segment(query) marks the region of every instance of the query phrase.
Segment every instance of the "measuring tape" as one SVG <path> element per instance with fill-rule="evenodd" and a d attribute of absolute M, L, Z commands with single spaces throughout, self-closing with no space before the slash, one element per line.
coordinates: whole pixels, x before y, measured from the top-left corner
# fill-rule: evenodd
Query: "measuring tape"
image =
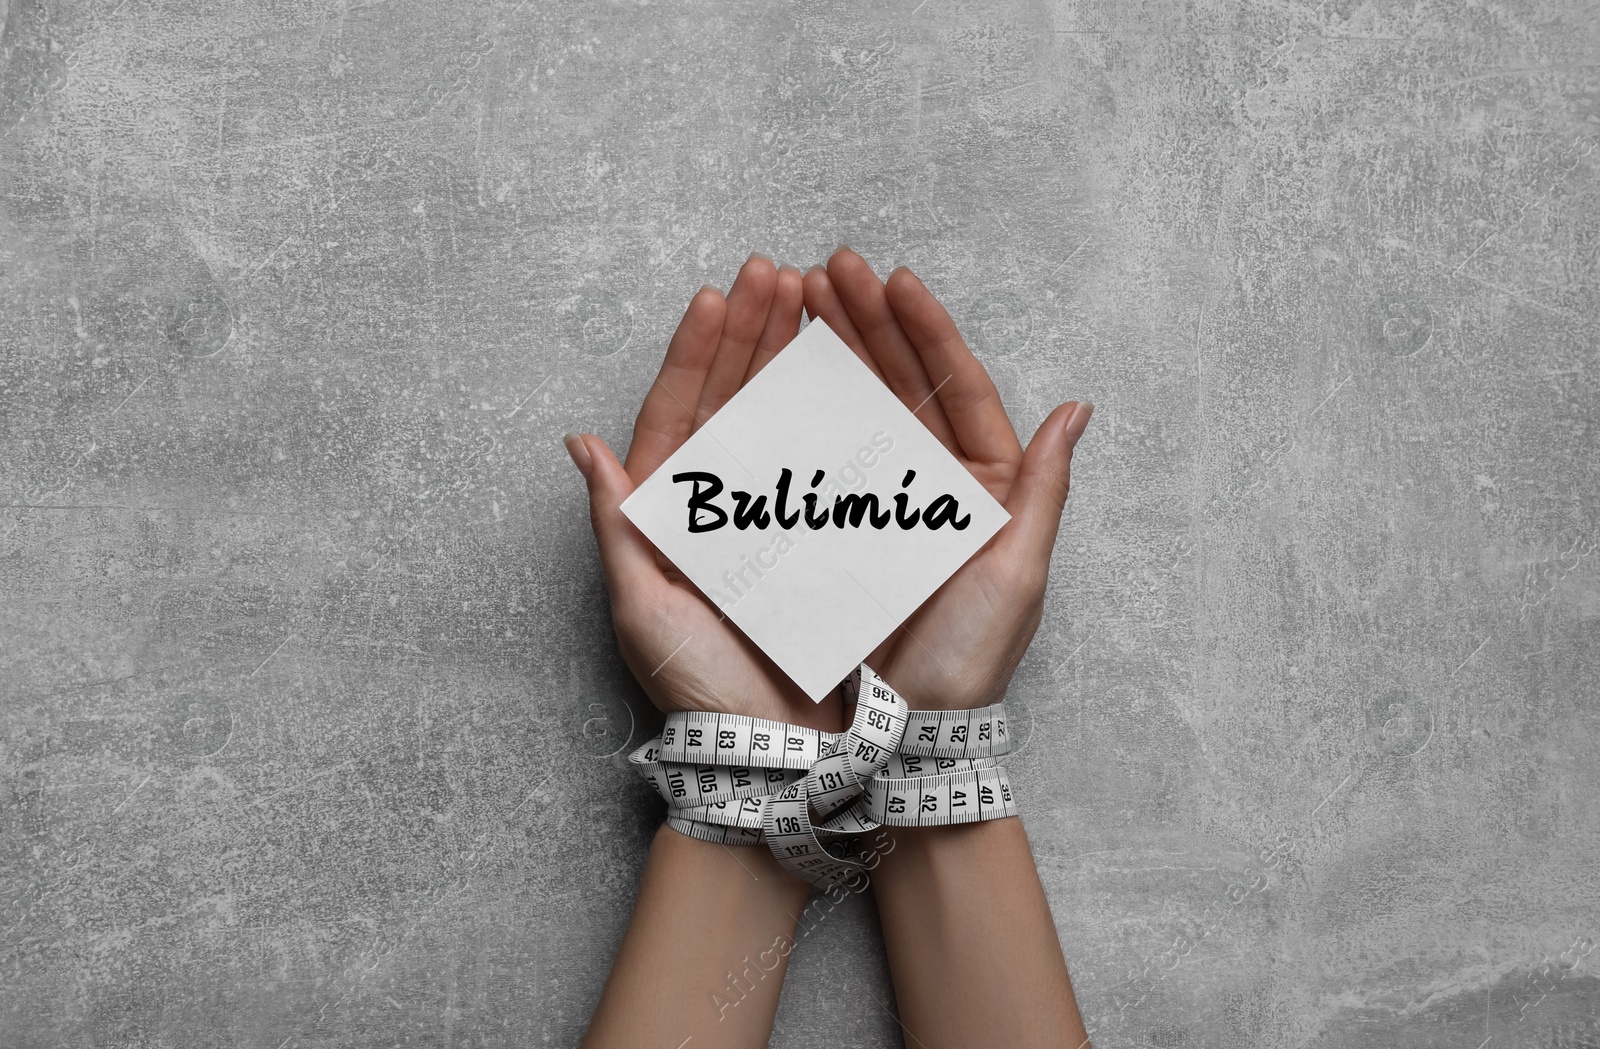
<path fill-rule="evenodd" d="M 864 662 L 839 686 L 843 700 L 854 705 L 852 723 L 845 733 L 830 733 L 747 716 L 695 711 L 669 713 L 661 735 L 633 752 L 628 760 L 668 803 L 668 825 L 691 838 L 728 845 L 765 843 L 785 869 L 821 887 L 853 880 L 869 869 L 855 837 L 883 826 L 939 826 L 1015 816 L 1018 811 L 1006 771 L 995 760 L 1010 751 L 1004 703 L 972 710 L 915 711 Z"/>

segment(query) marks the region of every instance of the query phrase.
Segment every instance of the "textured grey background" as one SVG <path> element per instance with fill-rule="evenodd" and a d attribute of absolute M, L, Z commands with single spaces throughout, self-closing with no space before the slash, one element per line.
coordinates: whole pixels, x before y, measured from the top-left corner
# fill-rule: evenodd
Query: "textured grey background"
<path fill-rule="evenodd" d="M 0 1042 L 7 1046 L 572 1045 L 597 997 L 659 808 L 616 758 L 644 707 L 614 652 L 579 480 L 557 442 L 566 429 L 593 429 L 620 446 L 679 310 L 700 283 L 726 284 L 751 249 L 805 265 L 847 240 L 877 265 L 913 264 L 949 303 L 1026 431 L 1070 396 L 1095 400 L 1043 628 L 1012 693 L 1028 742 L 1015 767 L 1041 868 L 1097 1047 L 1600 1046 L 1600 954 L 1560 953 L 1600 935 L 1600 790 L 1597 259 L 1600 243 L 1600 13 L 1591 0 L 1537 2 L 837 3 L 0 2 L 0 489 L 0 718 Z M 853 900 L 798 949 L 773 1044 L 882 1046 L 898 1038 L 871 910 Z"/>

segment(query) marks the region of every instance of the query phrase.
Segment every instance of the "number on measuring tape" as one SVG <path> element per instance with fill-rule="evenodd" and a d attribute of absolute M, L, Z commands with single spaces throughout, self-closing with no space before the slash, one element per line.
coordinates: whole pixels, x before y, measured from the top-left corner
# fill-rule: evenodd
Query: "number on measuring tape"
<path fill-rule="evenodd" d="M 965 712 L 956 712 L 961 720 L 946 720 L 941 723 L 942 732 L 939 742 L 940 749 L 959 749 L 964 748 L 967 730 L 967 724 L 965 718 Z"/>

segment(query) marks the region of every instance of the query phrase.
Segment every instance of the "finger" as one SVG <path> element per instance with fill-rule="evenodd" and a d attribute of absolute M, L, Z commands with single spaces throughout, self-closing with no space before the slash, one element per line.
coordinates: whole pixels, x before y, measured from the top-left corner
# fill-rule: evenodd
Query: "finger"
<path fill-rule="evenodd" d="M 608 587 L 614 602 L 625 600 L 650 600 L 648 595 L 661 592 L 660 588 L 666 581 L 656 560 L 654 547 L 621 510 L 621 504 L 635 488 L 635 483 L 604 441 L 596 435 L 567 434 L 564 443 L 586 481 L 590 504 L 590 517 Z"/>
<path fill-rule="evenodd" d="M 720 339 L 726 313 L 726 303 L 718 289 L 707 286 L 694 296 L 670 342 L 659 373 L 645 399 L 637 418 L 627 456 L 627 474 L 636 485 L 644 480 L 694 432 L 696 408 Z"/>
<path fill-rule="evenodd" d="M 814 319 L 820 319 L 836 334 L 879 379 L 883 380 L 883 373 L 873 358 L 839 298 L 826 269 L 817 265 L 806 272 L 803 279 L 805 311 Z"/>
<path fill-rule="evenodd" d="M 960 445 L 939 401 L 935 397 L 935 384 L 888 302 L 884 285 L 862 257 L 848 248 L 840 248 L 828 261 L 828 275 L 841 300 L 892 392 L 953 452 L 959 453 Z"/>
<path fill-rule="evenodd" d="M 718 347 L 699 398 L 696 414 L 696 428 L 702 425 L 736 393 L 742 384 L 757 344 L 767 324 L 777 280 L 776 268 L 771 260 L 753 253 L 740 270 L 726 299 L 727 310 Z"/>
<path fill-rule="evenodd" d="M 1049 563 L 1070 486 L 1070 465 L 1074 449 L 1093 412 L 1093 405 L 1087 402 L 1069 402 L 1058 407 L 1038 429 L 1023 455 L 1019 471 L 1005 502 L 1012 519 L 997 537 L 997 545 L 1010 548 L 1024 563 Z"/>
<path fill-rule="evenodd" d="M 928 375 L 936 379 L 938 399 L 967 458 L 984 463 L 1016 463 L 1024 453 L 997 390 L 985 368 L 970 351 L 949 314 L 915 274 L 905 267 L 892 272 L 886 286 L 886 298 L 900 326 L 918 353 Z"/>
<path fill-rule="evenodd" d="M 789 342 L 795 338 L 799 330 L 804 293 L 803 278 L 799 270 L 792 267 L 780 267 L 777 272 L 777 281 L 766 325 L 756 346 L 743 381 L 747 383 Z"/>

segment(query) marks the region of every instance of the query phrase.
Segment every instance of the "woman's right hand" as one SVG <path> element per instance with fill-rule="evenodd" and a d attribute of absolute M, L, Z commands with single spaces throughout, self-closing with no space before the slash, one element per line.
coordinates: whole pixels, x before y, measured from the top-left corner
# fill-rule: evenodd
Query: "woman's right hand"
<path fill-rule="evenodd" d="M 883 282 L 860 255 L 844 247 L 804 277 L 806 307 L 835 331 L 1011 515 L 1011 519 L 866 660 L 913 708 L 970 709 L 1000 702 L 1041 621 L 1051 558 L 1069 489 L 1071 457 L 1094 409 L 1088 402 L 1066 401 L 1048 416 L 1024 450 L 987 371 L 971 352 L 946 309 L 908 268 L 897 269 Z"/>

